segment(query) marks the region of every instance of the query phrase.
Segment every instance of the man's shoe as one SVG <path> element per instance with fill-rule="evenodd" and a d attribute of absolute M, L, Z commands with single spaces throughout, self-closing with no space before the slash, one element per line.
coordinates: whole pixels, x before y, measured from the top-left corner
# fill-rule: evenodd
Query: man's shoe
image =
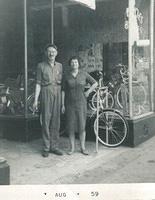
<path fill-rule="evenodd" d="M 48 157 L 49 156 L 49 152 L 47 151 L 43 151 L 42 154 L 43 157 Z"/>
<path fill-rule="evenodd" d="M 51 153 L 58 155 L 63 155 L 63 152 L 61 150 L 57 149 L 51 149 L 50 152 Z"/>

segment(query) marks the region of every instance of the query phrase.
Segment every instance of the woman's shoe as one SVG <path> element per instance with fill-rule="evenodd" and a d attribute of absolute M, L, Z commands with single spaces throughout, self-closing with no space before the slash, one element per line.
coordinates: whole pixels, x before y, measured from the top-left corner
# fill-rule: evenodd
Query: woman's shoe
<path fill-rule="evenodd" d="M 82 152 L 81 153 L 84 155 L 89 155 L 88 151 L 84 149 L 80 151 Z"/>

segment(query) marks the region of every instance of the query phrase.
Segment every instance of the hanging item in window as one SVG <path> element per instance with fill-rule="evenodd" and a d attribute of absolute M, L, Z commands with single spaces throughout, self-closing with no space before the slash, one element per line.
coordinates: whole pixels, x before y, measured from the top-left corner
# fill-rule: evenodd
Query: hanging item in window
<path fill-rule="evenodd" d="M 131 29 L 135 32 L 131 35 L 133 35 L 133 45 L 136 40 L 137 43 L 140 39 L 140 35 L 144 34 L 143 33 L 143 16 L 139 9 L 134 6 L 134 10 L 133 15 L 131 15 L 130 16 L 132 16 L 132 24 L 133 29 Z M 129 8 L 126 8 L 124 20 L 125 20 L 124 27 L 127 31 L 129 28 L 129 12 Z"/>

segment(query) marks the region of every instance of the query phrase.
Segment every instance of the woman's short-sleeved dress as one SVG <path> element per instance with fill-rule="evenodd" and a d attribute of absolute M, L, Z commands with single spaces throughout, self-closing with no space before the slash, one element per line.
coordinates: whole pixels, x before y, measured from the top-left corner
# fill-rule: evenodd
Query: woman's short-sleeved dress
<path fill-rule="evenodd" d="M 66 118 L 66 129 L 68 133 L 75 132 L 83 132 L 85 129 L 87 113 L 87 101 L 84 91 L 85 93 L 85 87 L 87 83 L 91 84 L 91 85 L 95 83 L 96 82 L 94 78 L 93 78 L 86 72 L 80 69 L 76 77 L 74 77 L 70 72 L 64 75 L 63 82 L 63 87 L 62 87 L 65 92 L 65 98 Z"/>

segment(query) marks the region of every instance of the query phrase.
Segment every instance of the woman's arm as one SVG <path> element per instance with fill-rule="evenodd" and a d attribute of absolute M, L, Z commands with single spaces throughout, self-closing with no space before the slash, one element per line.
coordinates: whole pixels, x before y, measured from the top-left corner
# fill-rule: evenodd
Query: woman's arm
<path fill-rule="evenodd" d="M 85 92 L 85 96 L 88 97 L 91 92 L 94 91 L 95 87 L 96 88 L 98 84 L 96 81 L 94 84 L 92 84 L 90 88 Z"/>

